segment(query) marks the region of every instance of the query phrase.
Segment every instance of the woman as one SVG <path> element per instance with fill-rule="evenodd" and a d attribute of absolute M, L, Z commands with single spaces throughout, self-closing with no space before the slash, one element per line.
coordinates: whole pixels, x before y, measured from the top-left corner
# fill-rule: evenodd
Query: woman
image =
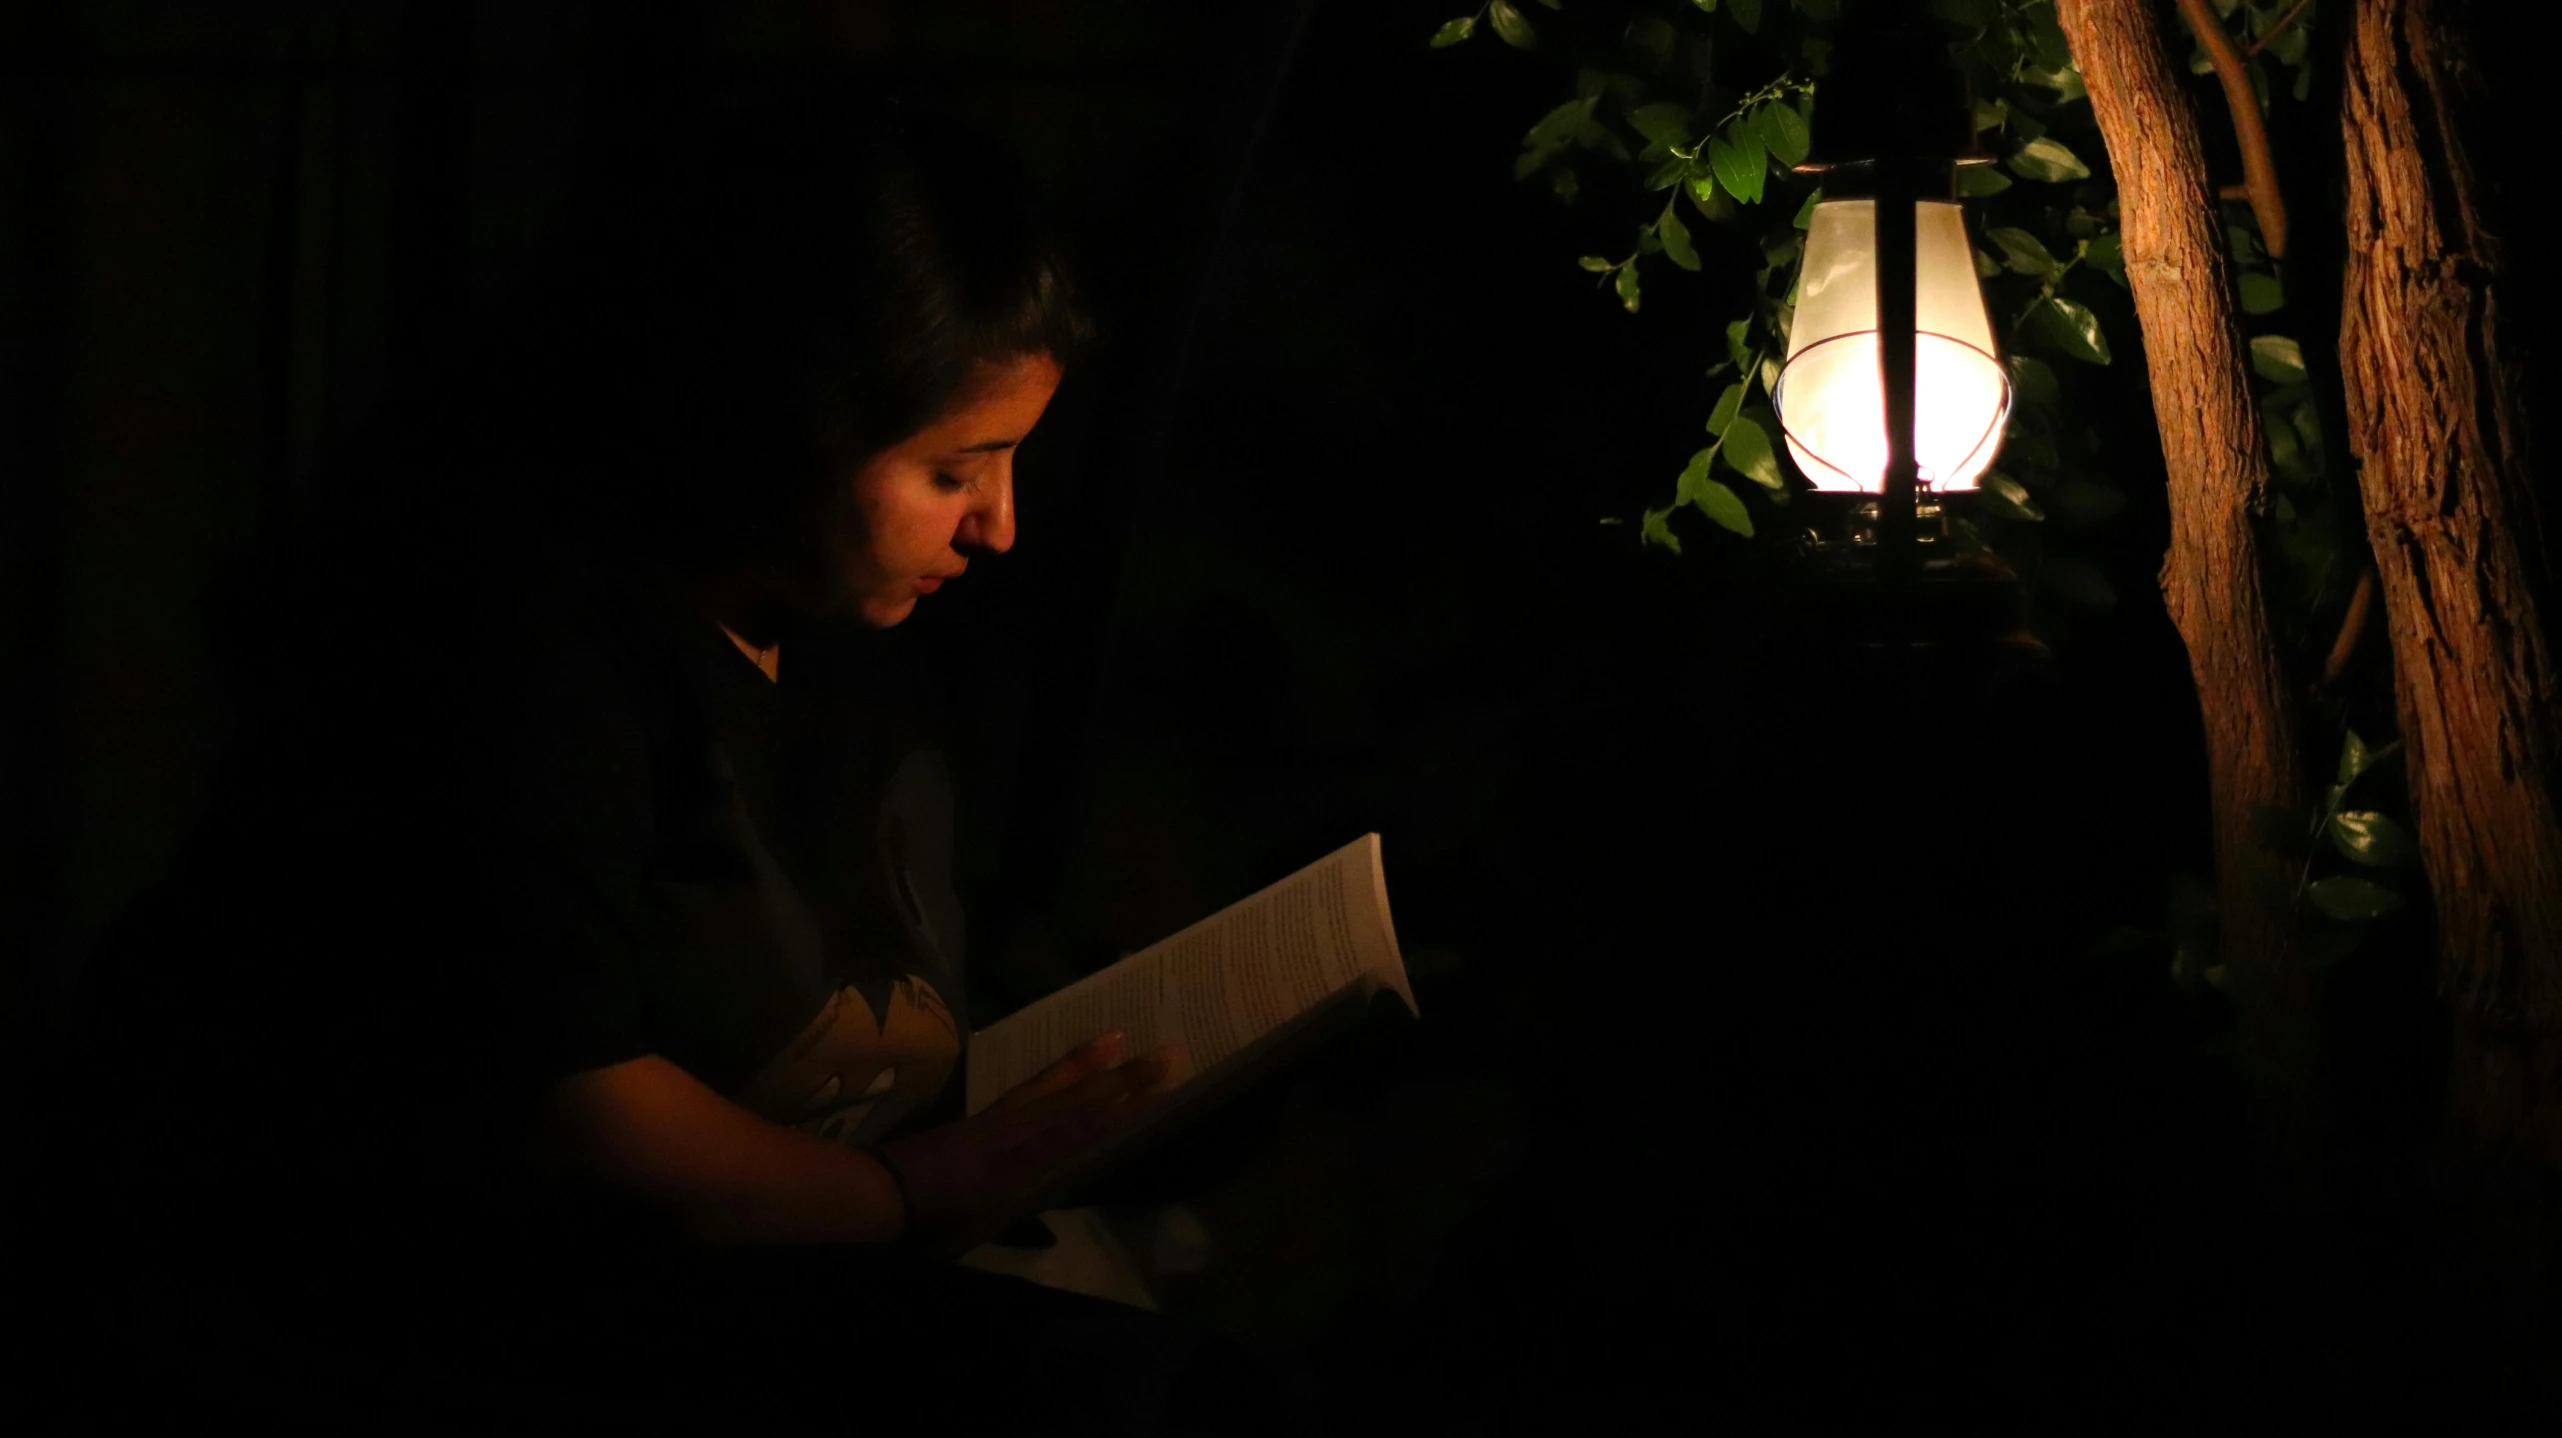
<path fill-rule="evenodd" d="M 228 796 L 180 873 L 93 964 L 84 1039 L 89 1226 L 174 1313 L 210 1294 L 289 1352 L 319 1343 L 332 1372 L 408 1373 L 386 1354 L 423 1351 L 465 1391 L 566 1392 L 575 1412 L 773 1412 L 827 1426 L 915 1411 L 1053 1427 L 1179 1412 L 1204 1370 L 1194 1341 L 1136 1315 L 919 1258 L 998 1212 L 1052 1165 L 1131 1120 L 1169 1067 L 1102 1035 L 976 1117 L 958 1115 L 963 926 L 950 883 L 950 797 L 914 673 L 892 631 L 936 591 L 1015 543 L 1014 459 L 1088 335 L 1061 264 L 986 148 L 941 128 L 768 101 L 670 123 L 589 203 L 535 319 L 473 368 L 466 399 L 373 472 L 402 474 L 270 568 L 253 614 L 253 701 Z"/>

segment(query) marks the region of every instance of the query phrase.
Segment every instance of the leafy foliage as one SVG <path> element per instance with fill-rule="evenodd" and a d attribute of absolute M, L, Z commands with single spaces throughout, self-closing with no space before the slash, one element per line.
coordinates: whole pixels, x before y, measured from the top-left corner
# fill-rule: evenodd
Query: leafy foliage
<path fill-rule="evenodd" d="M 2286 72 L 2283 82 L 2293 101 L 2302 102 L 2310 96 L 2312 84 L 2312 3 L 2293 0 L 2210 0 L 2211 6 L 2248 59 L 2249 77 L 2262 110 L 2270 107 L 2277 77 L 2272 68 Z M 2193 38 L 2187 67 L 2195 74 L 2209 74 L 2213 68 L 2202 45 L 2196 45 Z"/>
<path fill-rule="evenodd" d="M 1536 42 L 1573 72 L 1574 94 L 1529 126 L 1514 164 L 1515 178 L 1544 183 L 1560 202 L 1574 203 L 1605 176 L 1645 197 L 1623 250 L 1575 261 L 1625 311 L 1641 312 L 1658 265 L 1690 274 L 1706 268 L 1701 225 L 1744 241 L 1759 257 L 1747 306 L 1723 328 L 1723 354 L 1712 357 L 1711 441 L 1677 475 L 1669 503 L 1642 516 L 1640 540 L 1678 552 L 1677 513 L 1689 508 L 1739 539 L 1770 533 L 1766 516 L 1806 486 L 1785 457 L 1770 389 L 1787 344 L 1805 228 L 1817 196 L 1815 177 L 1797 171 L 1820 144 L 1820 96 L 1841 11 L 1839 0 L 1690 0 L 1687 4 L 1590 1 Z M 1984 225 L 1978 264 L 2017 389 L 2002 469 L 1987 477 L 1976 518 L 1956 521 L 1960 546 L 1993 548 L 2043 592 L 2071 604 L 2105 608 L 2116 596 L 2083 535 L 2125 509 L 2125 497 L 2099 468 L 2089 432 L 2067 422 L 2061 367 L 2110 364 L 2115 357 L 2103 311 L 2125 309 L 2114 191 L 2083 90 L 2049 0 L 1932 0 L 1950 63 L 1965 71 L 1978 98 L 1974 124 L 1989 163 L 1962 168 L 1959 183 Z M 1475 16 L 1447 22 L 1431 43 L 1455 44 L 1475 33 Z M 1518 8 L 1492 5 L 1479 14 L 1501 23 Z"/>
<path fill-rule="evenodd" d="M 1493 0 L 1475 16 L 1451 20 L 1430 38 L 1436 47 L 1466 41 L 1490 18 L 1501 38 L 1573 73 L 1573 93 L 1527 129 L 1513 172 L 1570 205 L 1587 193 L 1639 196 L 1624 248 L 1575 261 L 1614 302 L 1636 314 L 1665 267 L 1731 288 L 1727 255 L 1754 254 L 1747 300 L 1710 339 L 1708 442 L 1678 472 L 1669 503 L 1643 511 L 1640 542 L 1680 553 L 1679 512 L 1690 509 L 1739 542 L 1770 542 L 1785 529 L 1768 522 L 1805 484 L 1785 455 L 1771 389 L 1787 345 L 1805 229 L 1820 192 L 1796 167 L 1820 149 L 1823 93 L 1841 0 L 1575 0 L 1533 36 L 1517 7 Z M 2052 0 L 1927 0 L 1950 62 L 1968 77 L 1981 163 L 1959 168 L 1955 183 L 1979 235 L 1976 262 L 2015 395 L 1998 467 L 1984 475 L 1979 503 L 1951 526 L 1959 546 L 1992 548 L 2040 594 L 2085 612 L 2113 606 L 2117 595 L 2094 550 L 2130 498 L 2104 461 L 2097 432 L 2072 420 L 2073 395 L 2114 362 L 2130 307 L 2114 180 Z M 2225 200 L 2222 217 L 2276 489 L 2263 520 L 2282 579 L 2271 592 L 2281 638 L 2300 660 L 2326 649 L 2364 560 L 2356 497 L 2333 470 L 2314 376 L 2290 320 L 2290 289 L 2244 201 Z M 2333 701 L 2325 712 L 2345 738 L 2341 768 L 2318 815 L 2262 815 L 2274 846 L 2297 862 L 2296 902 L 2340 926 L 2314 942 L 2334 958 L 2376 919 L 2406 906 L 2395 875 L 2415 862 L 2413 839 L 2372 797 L 2350 808 L 2351 789 L 2397 746 L 2369 750 Z M 2317 0 L 2212 0 L 2247 59 L 2260 107 L 2308 98 Z M 2223 987 L 2211 955 L 2212 894 L 2192 882 L 2171 913 L 2174 976 Z"/>
<path fill-rule="evenodd" d="M 2327 788 L 2323 809 L 2310 828 L 2314 839 L 2326 839 L 2339 855 L 2368 870 L 2388 870 L 2408 866 L 2417 859 L 2417 847 L 2397 821 L 2377 810 L 2342 807 L 2359 781 L 2400 751 L 2399 741 L 2371 749 L 2353 728 L 2346 732 L 2334 782 Z M 2312 880 L 2309 854 L 2300 890 L 2312 907 L 2333 920 L 2355 922 L 2380 917 L 2406 907 L 2402 895 L 2367 873 L 2343 872 Z"/>

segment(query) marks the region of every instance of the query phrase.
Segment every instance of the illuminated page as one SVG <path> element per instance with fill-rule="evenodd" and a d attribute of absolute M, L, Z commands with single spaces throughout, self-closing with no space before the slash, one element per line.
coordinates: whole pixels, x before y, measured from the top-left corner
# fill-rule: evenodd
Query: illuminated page
<path fill-rule="evenodd" d="M 972 1113 L 1090 1037 L 1117 1026 L 1129 1032 L 1128 1053 L 1139 1054 L 1159 1043 L 1179 1044 L 1183 1053 L 1177 1085 L 1237 1060 L 1337 1001 L 1389 988 L 1412 1010 L 1413 1000 L 1389 915 L 1377 834 L 1369 834 L 1262 891 L 975 1035 L 968 1060 L 967 1107 Z"/>
<path fill-rule="evenodd" d="M 994 1026 L 974 1033 L 966 1057 L 966 1108 L 973 1115 L 1008 1090 L 1030 1078 L 1080 1044 L 1115 1028 L 1126 1033 L 1125 1055 L 1143 1055 L 1161 1044 L 1182 1044 L 1183 1036 L 1173 1023 L 1178 1015 L 1166 987 L 1166 964 L 1154 950 L 1130 956 L 1015 1013 Z"/>

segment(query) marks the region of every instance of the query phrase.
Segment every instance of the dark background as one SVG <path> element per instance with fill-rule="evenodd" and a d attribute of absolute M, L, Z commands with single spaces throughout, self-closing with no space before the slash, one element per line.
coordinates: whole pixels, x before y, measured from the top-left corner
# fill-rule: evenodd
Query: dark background
<path fill-rule="evenodd" d="M 1424 1023 L 1321 1065 L 1159 1175 L 1205 1213 L 1217 1256 L 1182 1300 L 1325 1402 L 1469 1430 L 1664 1414 L 2228 1412 L 2234 1399 L 2357 1409 L 2437 1366 L 2408 1341 L 2397 1232 L 2346 1182 L 2335 1228 L 2287 1229 L 2261 1211 L 2238 1084 L 2215 1057 L 2216 1017 L 2173 989 L 2155 954 L 2096 942 L 2117 926 L 2159 924 L 2166 875 L 2206 869 L 2203 774 L 2185 665 L 2149 582 L 2164 538 L 2148 402 L 2126 362 L 2089 400 L 2139 501 L 2115 541 L 2116 610 L 2080 620 L 2049 661 L 1977 653 L 1897 672 L 1824 640 L 1768 553 L 1695 529 L 1678 559 L 1598 521 L 1662 499 L 1714 394 L 1718 283 L 1657 285 L 1632 319 L 1569 263 L 1625 224 L 1595 195 L 1570 210 L 1507 175 L 1515 141 L 1566 81 L 1494 43 L 1427 51 L 1447 4 L 840 0 L 649 7 L 515 0 L 502 4 L 93 3 L 8 9 L 0 170 L 5 245 L 8 983 L 23 1020 L 185 840 L 226 737 L 205 615 L 225 572 L 332 485 L 365 482 L 336 459 L 495 317 L 613 113 L 649 87 L 818 71 L 912 94 L 993 128 L 1032 161 L 1076 241 L 1109 337 L 1021 456 L 1019 548 L 921 611 L 956 693 L 976 1002 L 992 1016 L 1377 828 Z"/>

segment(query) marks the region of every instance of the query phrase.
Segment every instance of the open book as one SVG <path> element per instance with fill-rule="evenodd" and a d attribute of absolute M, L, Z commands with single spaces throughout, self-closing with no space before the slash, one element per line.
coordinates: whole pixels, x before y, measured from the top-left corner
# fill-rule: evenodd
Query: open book
<path fill-rule="evenodd" d="M 1091 1037 L 1117 1028 L 1127 1034 L 1126 1053 L 1137 1055 L 1169 1043 L 1182 1055 L 1169 1082 L 1168 1109 L 1242 1071 L 1334 1012 L 1358 1009 L 1382 989 L 1396 993 L 1411 1013 L 1415 1004 L 1391 924 L 1377 833 L 1371 833 L 1271 886 L 974 1034 L 967 1053 L 965 1108 L 973 1114 Z"/>

